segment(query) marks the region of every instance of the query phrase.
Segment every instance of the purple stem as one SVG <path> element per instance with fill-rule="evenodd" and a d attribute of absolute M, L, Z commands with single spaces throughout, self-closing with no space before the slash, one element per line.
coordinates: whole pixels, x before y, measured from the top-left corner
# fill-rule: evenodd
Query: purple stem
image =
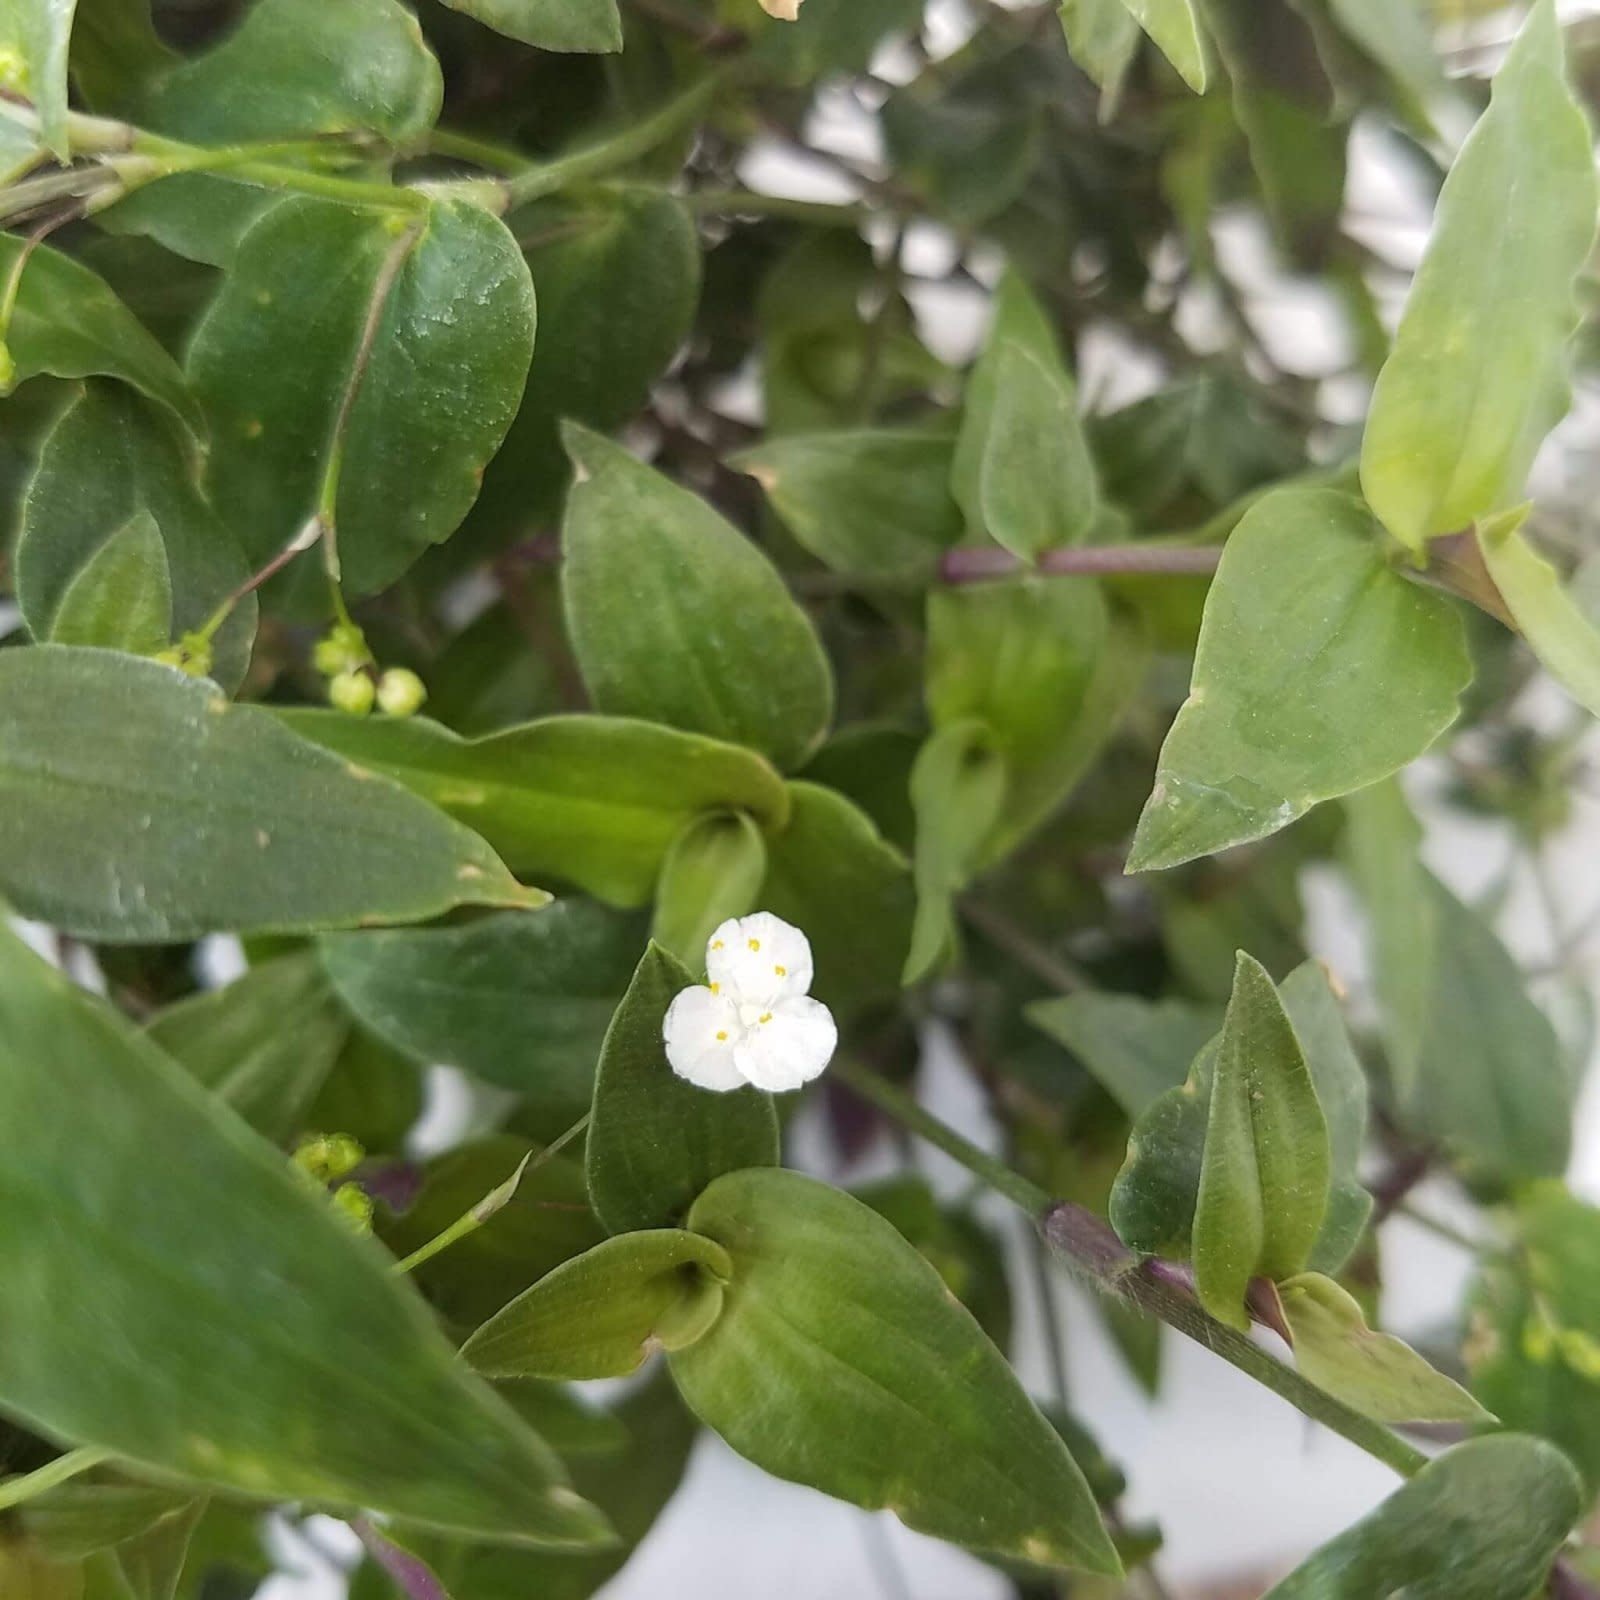
<path fill-rule="evenodd" d="M 450 1600 L 450 1596 L 440 1581 L 425 1563 L 393 1542 L 366 1517 L 352 1519 L 350 1524 L 368 1554 L 410 1600 Z"/>
<path fill-rule="evenodd" d="M 999 579 L 1025 571 L 1048 576 L 1143 575 L 1211 575 L 1216 571 L 1223 550 L 1218 546 L 1184 546 L 1152 544 L 1085 546 L 1044 551 L 1031 566 L 1006 550 L 993 547 L 962 547 L 946 551 L 939 568 L 944 583 L 956 585 Z"/>

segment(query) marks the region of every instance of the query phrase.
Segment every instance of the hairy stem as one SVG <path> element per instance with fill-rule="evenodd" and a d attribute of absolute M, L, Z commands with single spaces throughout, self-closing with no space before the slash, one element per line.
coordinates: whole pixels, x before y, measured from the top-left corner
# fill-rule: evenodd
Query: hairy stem
<path fill-rule="evenodd" d="M 112 1451 L 93 1448 L 81 1448 L 66 1453 L 32 1473 L 0 1481 L 0 1510 L 4 1510 L 21 1504 L 111 1459 Z"/>
<path fill-rule="evenodd" d="M 856 1092 L 967 1168 L 1031 1216 L 1047 1244 L 1078 1280 L 1098 1294 L 1119 1299 L 1173 1327 L 1261 1383 L 1311 1419 L 1333 1430 L 1406 1478 L 1424 1467 L 1428 1457 L 1387 1428 L 1354 1411 L 1257 1346 L 1250 1337 L 1223 1325 L 1205 1312 L 1183 1281 L 1162 1269 L 1163 1263 L 1145 1263 L 1124 1246 L 1106 1222 L 1082 1206 L 1055 1200 L 1048 1192 L 976 1146 L 921 1107 L 913 1098 L 875 1073 L 848 1061 L 840 1061 L 832 1068 Z"/>

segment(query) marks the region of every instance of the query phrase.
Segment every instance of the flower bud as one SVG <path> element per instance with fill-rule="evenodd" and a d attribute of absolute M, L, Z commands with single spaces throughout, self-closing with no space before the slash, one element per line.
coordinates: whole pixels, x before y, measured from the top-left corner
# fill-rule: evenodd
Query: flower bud
<path fill-rule="evenodd" d="M 344 1178 L 365 1159 L 365 1149 L 358 1141 L 348 1134 L 311 1135 L 301 1142 L 294 1153 L 293 1160 L 297 1167 L 319 1183 L 329 1183 Z"/>
<path fill-rule="evenodd" d="M 313 649 L 313 665 L 318 673 L 329 678 L 352 672 L 370 663 L 372 657 L 363 633 L 354 623 L 342 622 L 334 625 L 322 639 L 318 640 Z"/>
<path fill-rule="evenodd" d="M 372 709 L 376 694 L 374 683 L 369 675 L 359 670 L 343 671 L 330 682 L 328 692 L 330 704 L 335 708 L 354 716 L 364 716 Z"/>
<path fill-rule="evenodd" d="M 335 1209 L 354 1225 L 359 1232 L 366 1233 L 371 1231 L 374 1206 L 372 1199 L 358 1183 L 345 1183 L 335 1190 L 332 1199 Z"/>
<path fill-rule="evenodd" d="M 378 707 L 384 714 L 395 717 L 408 717 L 414 715 L 427 699 L 427 689 L 417 673 L 405 668 L 391 668 L 383 672 L 378 682 L 376 696 Z"/>

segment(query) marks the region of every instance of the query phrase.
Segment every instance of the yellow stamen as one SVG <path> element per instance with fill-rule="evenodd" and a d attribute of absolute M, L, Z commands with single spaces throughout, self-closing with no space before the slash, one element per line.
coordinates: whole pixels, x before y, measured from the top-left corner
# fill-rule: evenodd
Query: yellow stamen
<path fill-rule="evenodd" d="M 775 965 L 774 970 L 775 974 L 781 978 L 787 976 L 787 970 L 785 966 L 781 965 Z"/>
<path fill-rule="evenodd" d="M 710 991 L 715 995 L 720 994 L 720 983 L 714 981 L 709 984 Z"/>
<path fill-rule="evenodd" d="M 710 947 L 713 950 L 721 950 L 724 946 L 724 941 L 719 939 L 713 941 Z"/>
<path fill-rule="evenodd" d="M 727 1031 L 718 1031 L 715 1036 L 718 1041 L 726 1041 L 728 1037 Z"/>
<path fill-rule="evenodd" d="M 760 948 L 760 940 L 752 937 L 748 942 L 748 948 L 753 952 L 759 952 Z"/>
<path fill-rule="evenodd" d="M 769 1023 L 772 1019 L 772 1014 L 769 1012 L 759 1017 L 758 1022 L 761 1024 Z"/>

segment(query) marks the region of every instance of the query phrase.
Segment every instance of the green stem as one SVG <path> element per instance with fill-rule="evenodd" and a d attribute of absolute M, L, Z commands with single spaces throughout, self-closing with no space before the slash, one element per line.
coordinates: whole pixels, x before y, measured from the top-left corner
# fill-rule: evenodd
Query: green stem
<path fill-rule="evenodd" d="M 398 1273 L 408 1273 L 483 1226 L 509 1202 L 524 1179 L 552 1159 L 585 1131 L 591 1118 L 586 1112 L 579 1120 L 548 1146 L 526 1158 L 506 1181 L 488 1194 L 441 1233 L 395 1264 L 393 1270 Z"/>
<path fill-rule="evenodd" d="M 515 177 L 530 166 L 529 158 L 511 146 L 456 130 L 437 128 L 428 137 L 428 147 L 431 153 L 472 164 L 485 170 Z"/>
<path fill-rule="evenodd" d="M 864 205 L 822 202 L 745 190 L 699 190 L 678 197 L 687 208 L 698 214 L 717 216 L 771 216 L 821 225 L 857 229 L 880 212 Z"/>
<path fill-rule="evenodd" d="M 861 1096 L 952 1157 L 1032 1216 L 1046 1243 L 1081 1282 L 1097 1293 L 1121 1300 L 1171 1326 L 1246 1373 L 1306 1415 L 1344 1437 L 1406 1478 L 1425 1466 L 1427 1457 L 1392 1431 L 1346 1406 L 1256 1345 L 1251 1338 L 1216 1321 L 1199 1304 L 1189 1288 L 1128 1251 L 1105 1221 L 1082 1206 L 1057 1201 L 1045 1190 L 985 1152 L 926 1111 L 907 1093 L 857 1064 L 841 1059 L 832 1069 Z"/>
<path fill-rule="evenodd" d="M 94 1448 L 81 1448 L 67 1453 L 29 1474 L 0 1481 L 0 1512 L 19 1505 L 111 1459 L 112 1451 Z"/>
<path fill-rule="evenodd" d="M 602 141 L 555 160 L 532 167 L 507 179 L 503 185 L 509 210 L 570 186 L 599 178 L 642 157 L 697 120 L 715 92 L 726 82 L 730 69 L 717 68 L 643 120 Z"/>

